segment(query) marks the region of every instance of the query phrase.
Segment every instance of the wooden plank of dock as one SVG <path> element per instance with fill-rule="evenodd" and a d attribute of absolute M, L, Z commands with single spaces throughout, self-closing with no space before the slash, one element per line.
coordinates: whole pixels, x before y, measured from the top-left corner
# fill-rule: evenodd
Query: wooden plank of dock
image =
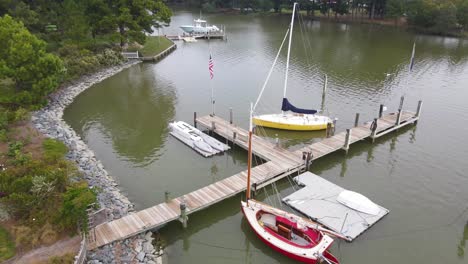
<path fill-rule="evenodd" d="M 209 185 L 177 198 L 171 200 L 109 222 L 98 225 L 91 232 L 94 236 L 94 240 L 88 243 L 88 249 L 92 249 L 154 229 L 179 218 L 181 214 L 180 204 L 185 204 L 187 214 L 201 210 L 214 204 L 246 190 L 247 171 L 243 171 L 239 173 Z M 317 142 L 293 152 L 288 151 L 265 139 L 254 136 L 252 147 L 253 154 L 264 159 L 265 163 L 252 168 L 252 184 L 260 188 L 289 175 L 305 168 L 305 163 L 302 159 L 303 151 L 312 153 L 312 159 L 317 159 L 345 147 L 347 132 L 343 132 Z M 419 117 L 421 101 L 417 112 L 401 111 L 400 125 L 396 123 L 398 114 L 393 113 L 383 116 L 377 120 L 377 125 L 373 135 L 371 122 L 350 129 L 349 144 L 371 137 L 375 138 L 417 121 Z M 204 116 L 196 119 L 197 123 L 211 130 L 216 133 L 247 150 L 247 131 L 217 116 Z"/>

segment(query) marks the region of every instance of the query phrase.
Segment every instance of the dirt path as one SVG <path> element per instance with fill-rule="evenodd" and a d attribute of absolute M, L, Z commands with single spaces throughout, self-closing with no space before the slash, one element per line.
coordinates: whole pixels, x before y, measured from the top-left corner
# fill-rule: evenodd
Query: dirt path
<path fill-rule="evenodd" d="M 50 257 L 55 256 L 62 256 L 69 253 L 77 254 L 79 250 L 80 246 L 81 238 L 80 236 L 74 236 L 76 237 L 61 239 L 63 240 L 58 241 L 52 245 L 48 246 L 44 246 L 33 250 L 28 252 L 22 256 L 15 259 L 14 263 L 23 264 L 38 263 L 47 262 Z"/>

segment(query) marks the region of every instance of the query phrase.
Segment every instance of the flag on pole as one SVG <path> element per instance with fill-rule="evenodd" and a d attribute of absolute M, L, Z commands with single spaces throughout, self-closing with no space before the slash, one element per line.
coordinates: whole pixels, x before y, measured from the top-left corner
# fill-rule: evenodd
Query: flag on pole
<path fill-rule="evenodd" d="M 214 69 L 213 71 L 214 65 L 211 54 L 210 55 L 209 61 L 208 68 L 210 75 L 210 79 L 213 79 L 214 75 Z"/>
<path fill-rule="evenodd" d="M 413 48 L 411 58 L 409 67 L 409 71 L 411 72 L 413 68 L 414 64 L 415 52 L 415 47 L 416 45 L 414 41 Z"/>

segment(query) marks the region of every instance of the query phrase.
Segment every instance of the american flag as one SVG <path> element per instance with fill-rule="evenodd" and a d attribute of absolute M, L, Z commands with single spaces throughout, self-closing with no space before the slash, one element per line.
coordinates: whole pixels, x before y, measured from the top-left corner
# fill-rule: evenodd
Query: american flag
<path fill-rule="evenodd" d="M 213 79 L 214 75 L 214 70 L 213 72 L 214 65 L 211 54 L 210 55 L 209 61 L 208 68 L 210 74 L 210 78 Z"/>
<path fill-rule="evenodd" d="M 413 48 L 411 58 L 409 67 L 409 71 L 411 72 L 413 68 L 414 64 L 415 54 L 415 50 L 416 44 L 414 41 Z"/>

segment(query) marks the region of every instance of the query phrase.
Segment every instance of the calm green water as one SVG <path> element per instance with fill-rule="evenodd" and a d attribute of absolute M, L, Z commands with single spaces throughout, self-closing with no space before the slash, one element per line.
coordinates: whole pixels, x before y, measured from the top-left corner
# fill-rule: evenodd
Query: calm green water
<path fill-rule="evenodd" d="M 420 123 L 383 138 L 374 143 L 364 142 L 352 146 L 348 155 L 339 152 L 316 161 L 310 170 L 343 187 L 360 192 L 391 211 L 388 215 L 352 243 L 337 242 L 331 250 L 344 263 L 468 263 L 467 235 L 468 207 L 468 40 L 417 35 L 395 29 L 370 26 L 306 22 L 303 28 L 307 33 L 303 39 L 300 26 L 295 27 L 288 96 L 296 105 L 320 107 L 322 79 L 324 73 L 329 75 L 329 87 L 325 108 L 328 113 L 339 118 L 337 130 L 341 131 L 353 125 L 355 112 L 361 113 L 361 120 L 370 120 L 377 115 L 379 103 L 385 103 L 392 112 L 397 108 L 400 96 L 406 95 L 405 108 L 415 109 L 419 98 L 425 102 Z M 165 190 L 175 197 L 246 169 L 246 153 L 237 147 L 223 155 L 205 159 L 169 135 L 167 124 L 174 119 L 192 122 L 194 110 L 201 115 L 210 113 L 210 85 L 207 63 L 211 51 L 215 65 L 216 114 L 227 118 L 229 106 L 233 108 L 235 122 L 247 128 L 249 102 L 254 101 L 277 51 L 288 23 L 288 17 L 228 16 L 215 15 L 206 17 L 210 23 L 227 25 L 228 41 L 199 41 L 195 43 L 178 43 L 178 49 L 159 63 L 134 66 L 86 91 L 66 110 L 65 119 L 80 134 L 103 162 L 107 169 L 120 183 L 122 189 L 140 209 L 162 202 Z M 239 207 L 240 195 L 190 216 L 188 230 L 183 230 L 177 221 L 160 229 L 168 245 L 169 263 L 292 263 L 288 259 L 272 251 L 256 238 L 243 219 Z M 280 109 L 285 54 L 283 54 L 258 109 L 258 113 L 276 112 Z M 292 149 L 324 137 L 323 133 L 297 133 L 266 130 L 271 141 L 277 133 L 283 144 Z M 178 25 L 189 23 L 199 14 L 178 11 L 173 18 L 172 27 L 164 30 L 166 34 L 176 34 Z M 413 40 L 417 43 L 415 68 L 410 76 L 407 71 Z M 282 197 L 294 191 L 285 179 L 277 184 Z M 259 198 L 268 202 L 276 202 L 269 187 Z"/>

